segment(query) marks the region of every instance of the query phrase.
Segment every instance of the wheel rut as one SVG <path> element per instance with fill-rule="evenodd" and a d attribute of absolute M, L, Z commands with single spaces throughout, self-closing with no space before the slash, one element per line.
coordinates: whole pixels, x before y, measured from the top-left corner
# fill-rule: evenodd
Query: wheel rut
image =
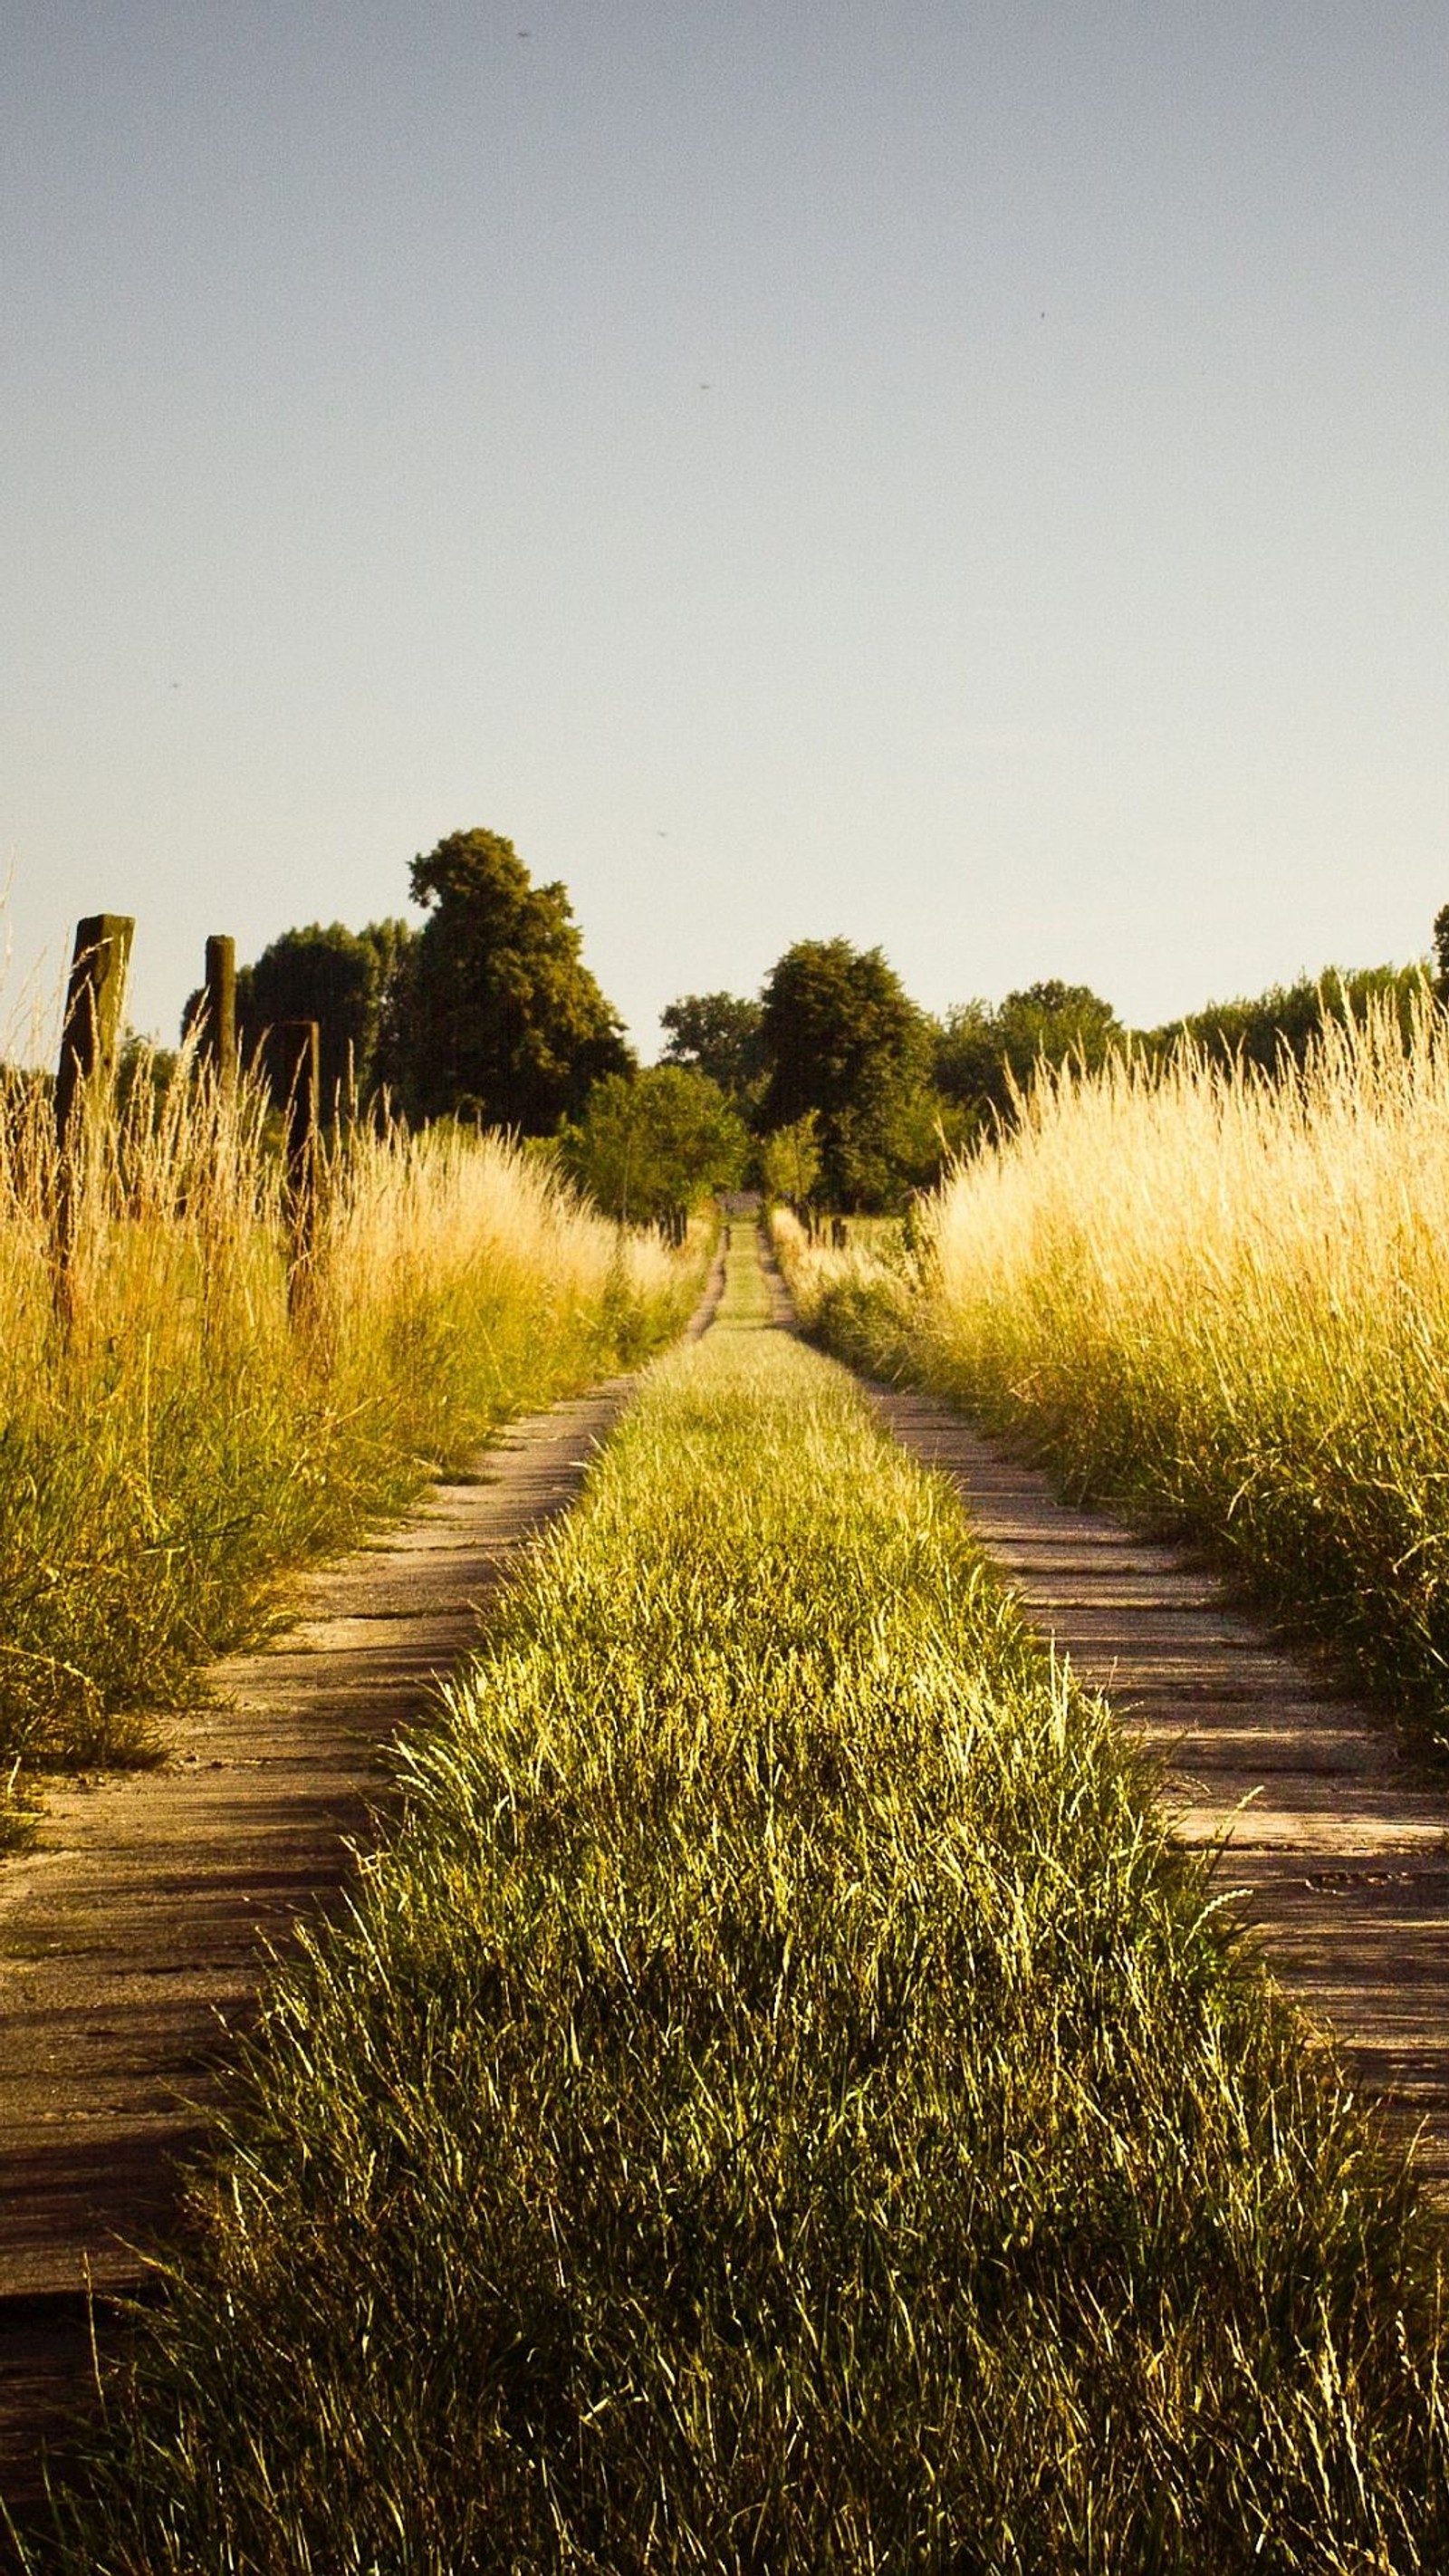
<path fill-rule="evenodd" d="M 22 2504 L 34 2491 L 38 2437 L 73 2412 L 90 2373 L 91 2330 L 149 2277 L 140 2251 L 175 2229 L 178 2161 L 205 2139 L 272 1946 L 346 1890 L 349 1844 L 370 1837 L 392 1800 L 387 1745 L 475 1642 L 478 1613 L 532 1535 L 576 1498 L 590 1459 L 631 1395 L 627 1377 L 515 1426 L 477 1462 L 480 1481 L 437 1487 L 405 1528 L 297 1584 L 295 1622 L 263 1650 L 211 1669 L 212 1703 L 169 1729 L 167 1768 L 59 1791 L 36 1850 L 0 1873 L 0 2493 Z M 1419 2169 L 1438 2200 L 1449 2202 L 1449 1797 L 1401 1755 L 1391 1726 L 1342 1694 L 1326 1671 L 1241 1610 L 1202 1563 L 1107 1516 L 1058 1503 L 1044 1475 L 984 1439 L 959 1412 L 925 1394 L 870 1384 L 883 1425 L 920 1461 L 950 1477 L 989 1556 L 1034 1624 L 1159 1756 L 1171 1819 L 1183 1841 L 1223 1846 L 1225 1886 L 1264 1944 L 1271 1966 L 1399 2130 L 1420 2135 Z M 773 1321 L 791 1325 L 789 1293 L 766 1254 Z M 705 1330 L 719 1296 L 720 1271 L 689 1329 Z"/>
<path fill-rule="evenodd" d="M 1417 2168 L 1432 2199 L 1449 2213 L 1449 1793 L 1400 1746 L 1392 1720 L 1347 1696 L 1327 1666 L 1239 1607 L 1215 1573 L 1189 1551 L 1153 1540 L 1106 1514 L 1062 1505 L 1045 1475 L 981 1435 L 961 1412 L 923 1392 L 863 1381 L 887 1430 L 922 1463 L 949 1477 L 985 1550 L 1032 1623 L 1159 1759 L 1167 1811 L 1182 1842 L 1222 1847 L 1222 1885 L 1259 1938 L 1277 1979 L 1327 2035 L 1396 2138 L 1418 2140 Z M 775 1323 L 793 1329 L 794 1304 L 768 1246 L 763 1254 Z"/>
<path fill-rule="evenodd" d="M 1277 1978 L 1333 2037 L 1360 2086 L 1375 2097 L 1396 2134 L 1419 2133 L 1419 2169 L 1435 2198 L 1449 2207 L 1449 1797 L 1398 1750 L 1392 1724 L 1342 1694 L 1329 1672 L 1234 1604 L 1217 1578 L 1183 1550 L 1151 1541 L 1102 1513 L 1073 1510 L 1056 1500 L 1044 1475 L 982 1438 L 958 1412 L 926 1395 L 874 1385 L 869 1389 L 886 1427 L 915 1457 L 950 1477 L 988 1554 L 1015 1591 L 1028 1618 L 1161 1760 L 1167 1807 L 1180 1840 L 1223 1847 L 1223 1883 L 1260 1937 Z"/>
<path fill-rule="evenodd" d="M 458 1482 L 436 1484 L 404 1525 L 292 1583 L 288 1624 L 258 1651 L 230 1657 L 204 1672 L 205 1704 L 157 1724 L 161 1767 L 54 1785 L 35 1847 L 0 1867 L 0 2496 L 12 2504 L 34 2500 L 42 2443 L 76 2412 L 92 2379 L 92 2334 L 105 2341 L 115 2309 L 155 2277 L 145 2253 L 175 2235 L 184 2162 L 204 2144 L 270 1959 L 298 1923 L 344 1901 L 354 1847 L 373 1838 L 395 1803 L 390 1746 L 477 1642 L 480 1613 L 542 1529 L 577 1499 L 591 1459 L 631 1398 L 637 1379 L 626 1374 L 505 1428 Z M 711 1323 L 724 1278 L 719 1264 L 687 1330 L 695 1337 Z"/>

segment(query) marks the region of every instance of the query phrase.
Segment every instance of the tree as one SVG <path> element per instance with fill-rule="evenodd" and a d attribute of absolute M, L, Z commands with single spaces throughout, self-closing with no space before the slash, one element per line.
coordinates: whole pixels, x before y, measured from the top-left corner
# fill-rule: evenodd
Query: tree
<path fill-rule="evenodd" d="M 800 1203 L 810 1201 L 820 1175 L 817 1113 L 812 1110 L 790 1125 L 773 1130 L 760 1141 L 757 1158 L 761 1182 L 766 1197 Z"/>
<path fill-rule="evenodd" d="M 834 1204 L 855 1209 L 896 1205 L 918 1176 L 923 1140 L 931 1131 L 933 1105 L 927 1086 L 929 1040 L 928 1025 L 878 948 L 861 952 L 844 939 L 799 942 L 778 961 L 764 987 L 761 1031 L 770 1069 L 758 1120 L 763 1131 L 792 1125 L 810 1111 L 817 1112 L 823 1186 Z"/>
<path fill-rule="evenodd" d="M 160 1114 L 176 1072 L 178 1059 L 176 1051 L 158 1045 L 128 1028 L 124 1033 L 116 1064 L 115 1096 L 118 1112 L 128 1112 L 139 1095 L 149 1095 L 150 1113 L 154 1118 Z"/>
<path fill-rule="evenodd" d="M 1437 989 L 1422 962 L 1410 966 L 1347 970 L 1326 966 L 1316 978 L 1301 977 L 1293 985 L 1272 987 L 1259 996 L 1214 1004 L 1145 1035 L 1142 1044 L 1152 1055 L 1165 1055 L 1177 1041 L 1187 1038 L 1221 1064 L 1241 1060 L 1273 1075 L 1289 1064 L 1302 1065 L 1311 1047 L 1331 1024 L 1363 1020 L 1373 1009 L 1386 1010 L 1396 1018 L 1407 1046 L 1425 991 Z"/>
<path fill-rule="evenodd" d="M 753 1101 L 765 1070 L 761 1003 L 720 990 L 706 995 L 688 995 L 669 1005 L 661 1015 L 661 1024 L 668 1033 L 665 1060 L 703 1072 L 742 1110 Z"/>
<path fill-rule="evenodd" d="M 1014 1089 L 1025 1089 L 1039 1063 L 1058 1066 L 1071 1060 L 1091 1070 L 1126 1038 L 1111 1005 L 1086 986 L 1049 978 L 1008 994 L 996 1009 L 978 1001 L 959 1006 L 936 1028 L 933 1069 L 936 1087 L 953 1104 L 978 1115 L 1010 1115 Z"/>
<path fill-rule="evenodd" d="M 396 1048 L 405 1106 L 423 1117 L 472 1109 L 487 1122 L 541 1136 L 578 1111 L 595 1083 L 606 1075 L 630 1071 L 633 1059 L 616 1016 L 581 959 L 581 937 L 561 882 L 535 887 L 508 839 L 478 828 L 452 834 L 411 864 L 411 893 L 428 915 L 412 949 L 398 997 Z"/>
<path fill-rule="evenodd" d="M 244 1062 L 254 1057 L 267 1030 L 285 1021 L 310 1019 L 318 1022 L 321 1102 L 325 1113 L 334 1114 L 339 1104 L 368 1095 L 379 1072 L 379 1050 L 395 988 L 415 933 L 403 919 L 387 919 L 354 933 L 338 922 L 286 930 L 236 975 L 238 1040 Z M 189 997 L 183 1017 L 183 1034 L 190 1030 L 206 1001 L 201 989 Z"/>
<path fill-rule="evenodd" d="M 561 1133 L 561 1157 L 567 1170 L 607 1212 L 624 1221 L 645 1222 L 694 1205 L 714 1191 L 735 1184 L 743 1168 L 749 1141 L 740 1119 L 719 1086 L 695 1069 L 665 1063 L 631 1077 L 610 1074 L 594 1087 L 578 1123 L 566 1123 Z"/>

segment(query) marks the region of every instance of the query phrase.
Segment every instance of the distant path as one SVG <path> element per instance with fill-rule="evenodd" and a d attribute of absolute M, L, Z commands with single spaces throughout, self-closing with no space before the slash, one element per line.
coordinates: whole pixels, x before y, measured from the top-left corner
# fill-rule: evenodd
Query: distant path
<path fill-rule="evenodd" d="M 224 2089 L 233 2028 L 245 2025 L 267 1954 L 300 1916 L 336 1900 L 348 1877 L 348 1840 L 366 1839 L 391 1798 L 388 1746 L 478 1640 L 478 1612 L 543 1525 L 577 1499 L 589 1463 L 637 1384 L 624 1375 L 512 1426 L 476 1458 L 471 1480 L 434 1486 L 409 1522 L 347 1558 L 297 1579 L 295 1620 L 260 1652 L 228 1658 L 203 1676 L 213 1704 L 157 1726 L 168 1751 L 164 1768 L 54 1787 L 37 1846 L 0 1867 L 0 2494 L 22 2495 L 37 2436 L 85 2384 L 90 2345 L 86 2292 L 127 2293 L 146 2277 L 136 2246 L 162 2235 L 177 2206 L 176 2157 L 199 2144 Z M 706 1329 L 723 1285 L 718 1264 L 688 1331 Z"/>
<path fill-rule="evenodd" d="M 1449 2200 L 1449 1792 L 1421 1779 L 1398 1753 L 1391 1724 L 1348 1699 L 1322 1668 L 1230 1602 L 1222 1584 L 1186 1551 L 1148 1541 L 1108 1515 L 1063 1507 L 1044 1476 L 981 1437 L 958 1411 L 931 1396 L 872 1383 L 868 1389 L 888 1430 L 922 1462 L 949 1474 L 988 1555 L 1011 1583 L 1033 1625 L 1068 1655 L 1079 1679 L 1109 1696 L 1120 1717 L 1164 1759 L 1168 1812 L 1185 1843 L 1224 1841 L 1223 1886 L 1244 1891 L 1237 1912 L 1258 1928 L 1275 1973 L 1315 2020 L 1331 2029 L 1355 2078 L 1387 2111 L 1396 2132 L 1424 2129 L 1419 2167 L 1438 2200 Z M 771 1286 L 777 1320 L 789 1320 L 789 1296 L 776 1272 Z"/>

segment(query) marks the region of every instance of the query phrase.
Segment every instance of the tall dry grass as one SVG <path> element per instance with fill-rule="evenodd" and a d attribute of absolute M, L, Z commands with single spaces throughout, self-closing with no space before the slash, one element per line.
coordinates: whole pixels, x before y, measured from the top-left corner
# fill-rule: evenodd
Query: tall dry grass
<path fill-rule="evenodd" d="M 45 1088 L 13 1079 L 0 1114 L 0 1755 L 32 1764 L 121 1758 L 144 1742 L 131 1714 L 176 1700 L 197 1661 L 256 1628 L 276 1569 L 354 1536 L 370 1518 L 401 1506 L 433 1464 L 455 1463 L 502 1417 L 636 1356 L 674 1322 L 688 1293 L 687 1266 L 587 1211 L 542 1162 L 507 1142 L 457 1131 L 343 1130 L 324 1150 L 317 1242 L 298 1316 L 289 1320 L 283 1167 L 260 1087 L 224 1088 L 194 1060 L 166 1087 L 136 1080 L 124 1107 L 93 1120 L 76 1174 L 68 1323 L 57 1312 L 52 1230 L 57 1154 Z"/>
<path fill-rule="evenodd" d="M 1449 1022 L 1426 993 L 1403 1027 L 1385 1007 L 1327 1029 L 1300 1070 L 1221 1066 L 1188 1047 L 1163 1066 L 1121 1060 L 1092 1076 L 1043 1074 L 1023 1101 L 1015 1131 L 969 1158 L 917 1218 L 915 1254 L 806 1255 L 786 1237 L 780 1247 L 811 1321 L 858 1364 L 924 1376 L 1054 1466 L 1066 1487 L 1206 1536 L 1264 1596 L 1344 1650 L 1365 1681 L 1397 1696 L 1442 1709 L 1449 1683 Z"/>

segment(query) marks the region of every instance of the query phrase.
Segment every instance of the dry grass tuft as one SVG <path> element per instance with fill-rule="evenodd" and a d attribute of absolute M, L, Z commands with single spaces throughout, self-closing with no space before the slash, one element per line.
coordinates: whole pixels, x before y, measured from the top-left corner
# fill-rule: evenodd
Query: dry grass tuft
<path fill-rule="evenodd" d="M 814 1259 L 801 1287 L 823 1335 L 868 1365 L 924 1375 L 1054 1465 L 1066 1488 L 1207 1536 L 1264 1597 L 1346 1651 L 1369 1684 L 1443 1708 L 1449 1679 L 1449 1022 L 1426 995 L 1405 1036 L 1387 1010 L 1328 1030 L 1299 1072 L 1222 1068 L 1187 1048 L 1162 1070 L 1120 1062 L 1085 1080 L 1068 1072 L 1036 1083 L 1013 1135 L 971 1158 L 920 1216 L 915 1260 Z"/>
<path fill-rule="evenodd" d="M 639 1354 L 676 1318 L 688 1290 L 685 1266 L 587 1212 L 539 1160 L 497 1139 L 450 1131 L 347 1130 L 326 1150 L 318 1244 L 300 1326 L 289 1324 L 282 1161 L 260 1089 L 220 1087 L 205 1068 L 186 1060 L 168 1088 L 137 1079 L 122 1110 L 94 1122 L 75 1182 L 68 1322 L 57 1318 L 52 1229 L 57 1164 L 49 1101 L 40 1085 L 14 1083 L 0 1108 L 0 1759 L 33 1767 L 143 1757 L 147 1739 L 138 1712 L 176 1701 L 196 1664 L 254 1629 L 275 1570 L 354 1537 L 373 1515 L 399 1508 L 433 1465 L 455 1461 L 501 1418 Z"/>

